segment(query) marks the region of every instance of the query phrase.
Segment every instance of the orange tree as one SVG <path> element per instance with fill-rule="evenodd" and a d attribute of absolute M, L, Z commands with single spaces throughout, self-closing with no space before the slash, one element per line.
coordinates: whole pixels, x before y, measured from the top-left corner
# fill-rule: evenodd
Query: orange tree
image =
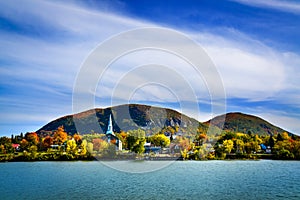
<path fill-rule="evenodd" d="M 38 133 L 32 132 L 28 133 L 25 134 L 25 138 L 29 143 L 31 145 L 37 145 L 39 142 L 39 138 L 37 134 Z"/>
<path fill-rule="evenodd" d="M 65 133 L 64 128 L 65 127 L 61 126 L 59 127 L 58 127 L 54 134 L 53 139 L 55 144 L 61 145 L 67 140 L 67 136 L 68 136 L 66 132 Z"/>

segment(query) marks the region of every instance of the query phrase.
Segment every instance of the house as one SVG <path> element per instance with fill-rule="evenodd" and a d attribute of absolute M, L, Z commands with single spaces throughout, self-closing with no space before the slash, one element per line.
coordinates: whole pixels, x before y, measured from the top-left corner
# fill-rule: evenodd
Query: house
<path fill-rule="evenodd" d="M 271 154 L 272 150 L 271 152 L 271 147 L 269 146 L 265 146 L 264 144 L 260 144 L 261 150 L 263 150 L 265 153 L 270 154 Z"/>
<path fill-rule="evenodd" d="M 271 154 L 272 152 L 271 147 L 269 146 L 267 146 L 266 151 L 267 154 Z"/>
<path fill-rule="evenodd" d="M 61 145 L 55 144 L 50 145 L 51 148 L 57 150 L 61 148 L 63 148 L 65 151 L 66 147 L 66 143 L 65 143 Z"/>
<path fill-rule="evenodd" d="M 161 147 L 157 147 L 151 146 L 151 143 L 147 143 L 147 141 L 144 145 L 144 149 L 145 149 L 144 153 L 147 153 L 145 154 L 153 152 L 154 153 L 159 154 L 161 151 Z"/>
<path fill-rule="evenodd" d="M 180 153 L 180 146 L 177 144 L 175 144 L 171 143 L 170 146 L 170 150 L 172 154 L 175 153 Z"/>
<path fill-rule="evenodd" d="M 12 144 L 12 147 L 17 151 L 21 150 L 20 145 L 21 144 Z"/>

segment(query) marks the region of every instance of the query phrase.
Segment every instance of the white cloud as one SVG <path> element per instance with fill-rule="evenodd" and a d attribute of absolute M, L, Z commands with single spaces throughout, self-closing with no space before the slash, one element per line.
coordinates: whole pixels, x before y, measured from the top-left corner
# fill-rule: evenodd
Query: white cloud
<path fill-rule="evenodd" d="M 300 14 L 300 3 L 298 2 L 292 1 L 274 0 L 231 0 L 242 4 L 243 4 L 251 6 L 258 7 L 274 9 L 286 12 L 288 12 L 296 14 Z"/>
<path fill-rule="evenodd" d="M 79 6 L 60 2 L 28 1 L 21 6 L 16 6 L 16 2 L 0 1 L 1 16 L 19 24 L 25 24 L 33 27 L 33 32 L 41 26 L 41 37 L 34 35 L 23 35 L 19 33 L 0 31 L 0 58 L 6 61 L 0 65 L 0 84 L 12 88 L 17 87 L 21 88 L 23 83 L 28 88 L 40 91 L 35 97 L 31 98 L 19 96 L 13 96 L 17 99 L 15 105 L 22 105 L 30 102 L 39 106 L 29 114 L 36 116 L 43 106 L 43 114 L 52 113 L 47 117 L 33 117 L 32 120 L 39 118 L 44 120 L 52 118 L 56 112 L 60 115 L 64 113 L 47 109 L 49 105 L 57 106 L 71 104 L 71 94 L 76 75 L 84 60 L 97 45 L 113 35 L 133 28 L 153 26 L 151 23 L 105 12 L 93 10 Z M 297 53 L 285 52 L 270 48 L 244 34 L 231 30 L 224 35 L 204 32 L 195 32 L 191 31 L 184 32 L 202 45 L 215 64 L 223 80 L 226 91 L 229 98 L 235 97 L 246 98 L 253 101 L 264 100 L 271 98 L 291 104 L 298 104 L 299 94 L 299 71 L 300 57 Z M 206 87 L 205 82 L 193 73 L 185 62 L 176 57 L 159 53 L 150 55 L 141 53 L 127 56 L 112 65 L 104 81 L 104 87 L 98 88 L 96 95 L 108 97 L 118 79 L 114 80 L 115 77 L 121 77 L 131 68 L 145 63 L 149 64 L 155 60 L 164 62 L 158 63 L 171 67 L 183 77 L 187 78 L 190 85 L 196 89 L 197 98 L 209 101 L 209 92 Z M 164 90 L 148 87 L 138 91 L 134 97 L 136 101 L 148 100 L 167 101 L 173 102 L 177 99 Z M 159 79 L 176 79 L 175 75 L 169 75 L 162 73 L 148 74 L 143 77 L 137 73 L 130 81 L 121 83 L 125 90 L 134 87 L 132 80 L 138 81 L 141 79 L 149 81 L 154 78 Z M 185 86 L 180 82 L 172 81 L 173 90 L 185 96 L 182 100 L 186 101 L 190 100 L 190 96 L 185 93 Z M 9 120 L 21 121 L 16 112 L 10 115 Z M 203 112 L 199 119 L 203 121 L 211 114 Z M 285 3 L 284 9 L 300 11 L 298 7 L 292 9 Z M 189 111 L 194 118 L 199 118 L 191 108 Z M 280 119 L 274 113 L 269 119 Z M 179 45 L 179 47 L 186 48 L 170 41 L 169 46 Z M 46 34 L 49 29 L 57 35 Z M 9 105 L 7 111 L 12 110 L 13 105 Z M 71 113 L 69 106 L 64 112 Z M 270 5 L 260 1 L 259 5 Z M 3 104 L 7 103 L 7 100 L 0 99 Z M 68 95 L 62 99 L 56 97 Z M 1 120 L 5 118 L 5 113 L 0 118 Z M 121 94 L 118 98 L 124 98 Z M 106 101 L 101 105 L 107 105 Z M 15 81 L 12 85 L 11 80 Z M 95 92 L 90 90 L 86 92 Z"/>
<path fill-rule="evenodd" d="M 278 126 L 283 129 L 293 133 L 300 136 L 300 128 L 299 123 L 300 125 L 300 119 L 298 118 L 291 117 L 287 115 L 276 111 L 269 111 L 269 113 L 256 113 L 256 115 L 258 115 L 264 119 L 268 121 L 274 125 Z"/>
<path fill-rule="evenodd" d="M 285 87 L 286 76 L 285 69 L 283 64 L 275 60 L 275 57 L 267 54 L 259 55 L 253 52 L 234 46 L 223 46 L 221 44 L 218 46 L 210 46 L 206 47 L 208 53 L 215 63 L 223 79 L 228 97 L 234 97 L 254 99 L 259 99 L 263 100 L 273 96 L 277 92 L 281 90 Z"/>
<path fill-rule="evenodd" d="M 166 93 L 165 89 L 174 94 L 178 94 L 180 100 L 188 100 L 200 98 L 204 94 L 208 92 L 204 82 L 201 77 L 195 73 L 190 72 L 194 72 L 191 66 L 180 58 L 171 54 L 162 51 L 152 50 L 140 50 L 121 58 L 111 65 L 110 66 L 101 79 L 99 85 L 106 85 L 109 89 L 103 94 L 102 87 L 98 87 L 97 93 L 103 96 L 110 97 L 115 87 L 123 87 L 120 91 L 124 91 L 124 94 L 114 94 L 119 98 L 124 98 L 127 96 L 127 92 L 132 92 L 147 83 L 153 83 L 160 84 L 161 91 L 152 92 L 147 89 L 149 93 L 145 93 L 145 89 L 136 91 L 137 93 L 135 99 L 138 96 L 148 98 L 146 94 L 153 96 L 150 98 L 163 99 L 166 101 L 175 102 L 179 100 L 173 95 L 169 96 L 170 93 Z M 186 93 L 191 89 L 196 90 L 196 94 L 191 96 Z M 139 92 L 143 92 L 143 94 L 138 94 Z M 142 98 L 135 100 L 144 100 Z"/>

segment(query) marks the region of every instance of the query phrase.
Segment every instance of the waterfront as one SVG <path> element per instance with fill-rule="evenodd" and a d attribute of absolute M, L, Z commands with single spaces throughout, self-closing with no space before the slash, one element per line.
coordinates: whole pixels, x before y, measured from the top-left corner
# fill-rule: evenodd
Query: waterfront
<path fill-rule="evenodd" d="M 118 171 L 104 165 L 100 162 L 95 161 L 53 162 L 22 162 L 0 163 L 1 178 L 0 197 L 2 200 L 7 199 L 172 199 L 287 199 L 300 199 L 300 161 L 285 161 L 261 160 L 259 161 L 177 161 L 165 166 L 163 169 L 147 173 L 131 173 Z M 137 165 L 151 165 L 151 161 L 143 161 L 135 163 Z M 132 161 L 120 161 L 120 164 L 125 164 Z M 154 161 L 156 163 L 161 162 L 163 167 L 165 161 Z"/>

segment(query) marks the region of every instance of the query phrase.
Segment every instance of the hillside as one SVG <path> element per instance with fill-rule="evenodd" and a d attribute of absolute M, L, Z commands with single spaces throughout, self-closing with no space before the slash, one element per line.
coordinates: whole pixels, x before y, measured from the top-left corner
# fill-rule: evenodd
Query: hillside
<path fill-rule="evenodd" d="M 102 133 L 106 131 L 109 115 L 112 114 L 112 116 L 114 131 L 118 132 L 121 130 L 126 131 L 141 128 L 153 133 L 159 131 L 166 126 L 170 126 L 172 127 L 179 126 L 179 132 L 183 134 L 189 132 L 195 132 L 199 125 L 206 126 L 200 123 L 196 120 L 174 110 L 145 105 L 133 104 L 123 105 L 111 107 L 103 109 L 97 108 L 98 109 L 93 109 L 76 114 L 62 117 L 50 122 L 38 130 L 37 133 L 44 131 L 51 131 L 56 130 L 59 126 L 63 125 L 66 132 L 72 135 L 78 132 L 84 134 L 93 132 Z"/>
<path fill-rule="evenodd" d="M 258 117 L 251 115 L 236 112 L 234 113 L 229 113 L 225 114 L 226 118 L 225 119 L 225 124 L 224 122 L 223 130 L 248 133 L 249 132 L 261 135 L 272 134 L 281 133 L 286 131 Z M 220 115 L 204 123 L 209 124 L 212 120 L 212 124 L 220 128 L 222 124 L 222 119 L 225 115 Z"/>
<path fill-rule="evenodd" d="M 212 125 L 221 128 L 223 115 L 218 116 L 206 122 L 202 123 L 196 120 L 174 110 L 169 109 L 137 104 L 128 104 L 100 109 L 102 108 L 93 109 L 76 114 L 62 117 L 50 122 L 38 130 L 37 133 L 41 133 L 43 131 L 51 131 L 56 130 L 59 126 L 63 125 L 66 132 L 72 135 L 78 132 L 82 134 L 90 133 L 94 132 L 99 133 L 103 133 L 106 131 L 109 115 L 112 114 L 113 127 L 115 132 L 120 132 L 120 130 L 126 131 L 141 128 L 145 130 L 148 135 L 150 135 L 162 130 L 162 128 L 169 126 L 175 130 L 176 125 L 179 131 L 175 134 L 182 135 L 192 135 L 196 133 L 199 126 L 204 130 L 207 130 L 209 124 L 212 120 Z M 261 135 L 281 133 L 286 131 L 256 116 L 235 112 L 237 113 L 227 113 L 225 123 L 224 122 L 223 130 L 248 133 L 249 132 Z"/>

